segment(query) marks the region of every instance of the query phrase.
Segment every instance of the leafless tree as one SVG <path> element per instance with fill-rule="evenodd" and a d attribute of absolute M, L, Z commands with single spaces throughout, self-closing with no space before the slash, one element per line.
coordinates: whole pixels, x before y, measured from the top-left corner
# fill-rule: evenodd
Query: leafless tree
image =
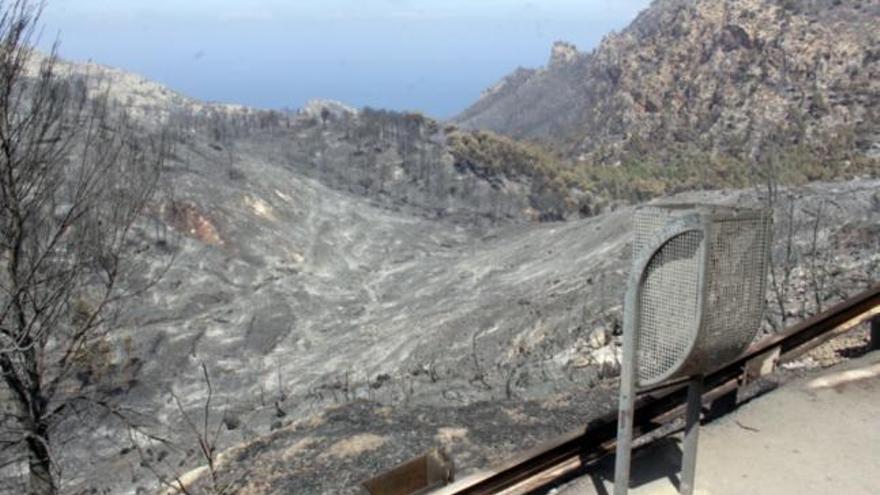
<path fill-rule="evenodd" d="M 212 420 L 213 402 L 214 391 L 206 365 L 202 364 L 203 379 L 207 390 L 207 395 L 203 405 L 202 418 L 201 424 L 187 412 L 177 395 L 172 394 L 175 403 L 184 420 L 189 432 L 193 435 L 198 446 L 199 454 L 206 465 L 210 480 L 208 487 L 208 493 L 219 495 L 226 493 L 228 486 L 220 481 L 218 468 L 217 445 L 223 423 L 218 417 Z M 175 477 L 174 487 L 179 493 L 189 494 L 188 489 L 179 477 Z"/>
<path fill-rule="evenodd" d="M 161 164 L 166 153 L 165 138 L 149 138 L 112 105 L 106 92 L 96 96 L 90 81 L 61 74 L 55 48 L 46 56 L 33 50 L 42 5 L 25 0 L 0 1 L 0 245 L 0 388 L 11 406 L 0 418 L 0 447 L 5 455 L 20 452 L 28 472 L 28 489 L 31 494 L 55 494 L 60 488 L 54 428 L 81 403 L 101 404 L 102 389 L 96 375 L 102 364 L 95 361 L 107 358 L 108 333 L 116 329 L 120 307 L 149 285 L 150 271 L 137 262 L 146 256 L 143 244 L 134 240 L 137 222 L 149 206 L 157 186 Z"/>
<path fill-rule="evenodd" d="M 161 493 L 168 495 L 178 494 L 183 495 L 222 495 L 229 492 L 240 477 L 224 478 L 220 470 L 221 456 L 219 450 L 219 443 L 225 422 L 226 406 L 218 410 L 215 405 L 215 392 L 207 366 L 202 362 L 201 369 L 206 395 L 197 408 L 187 410 L 180 397 L 172 390 L 169 394 L 182 419 L 183 432 L 159 434 L 125 419 L 125 423 L 129 428 L 129 435 L 132 446 L 138 452 L 142 466 L 153 474 L 164 489 Z M 195 456 L 202 466 L 185 474 L 181 474 L 179 469 L 184 463 L 171 456 L 166 451 L 144 448 L 144 443 L 168 449 L 186 457 L 195 452 Z"/>
<path fill-rule="evenodd" d="M 491 390 L 492 386 L 488 381 L 487 373 L 480 361 L 480 357 L 477 342 L 479 337 L 489 329 L 485 328 L 481 328 L 472 334 L 471 356 L 473 361 L 474 369 L 474 375 L 471 380 L 473 382 L 478 382 L 487 390 Z"/>
<path fill-rule="evenodd" d="M 787 158 L 777 143 L 781 138 L 770 133 L 756 158 L 753 174 L 756 193 L 764 200 L 766 207 L 774 213 L 774 236 L 769 269 L 769 310 L 765 316 L 766 322 L 773 331 L 780 331 L 791 323 L 792 318 L 802 319 L 822 311 L 830 298 L 847 298 L 848 288 L 844 279 L 835 279 L 830 271 L 835 253 L 828 244 L 826 232 L 832 232 L 836 229 L 829 223 L 829 215 L 836 210 L 839 215 L 842 208 L 832 196 L 817 197 L 808 202 L 804 197 L 810 194 L 809 187 L 783 186 L 782 181 Z"/>

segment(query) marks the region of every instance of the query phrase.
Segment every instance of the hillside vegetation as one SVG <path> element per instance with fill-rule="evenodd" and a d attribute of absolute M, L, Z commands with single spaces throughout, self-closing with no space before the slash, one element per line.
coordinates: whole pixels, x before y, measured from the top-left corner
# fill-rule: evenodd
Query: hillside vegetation
<path fill-rule="evenodd" d="M 612 202 L 634 203 L 685 191 L 763 186 L 770 175 L 775 182 L 790 185 L 801 185 L 815 181 L 842 180 L 861 176 L 878 174 L 878 161 L 869 157 L 848 155 L 842 152 L 831 157 L 817 157 L 806 145 L 775 150 L 767 153 L 765 161 L 759 163 L 734 156 L 713 154 L 685 146 L 673 150 L 675 159 L 666 160 L 651 156 L 647 150 L 628 155 L 625 162 L 613 165 L 571 160 L 552 152 L 547 145 L 514 139 L 488 131 L 456 131 L 449 135 L 450 151 L 458 163 L 489 177 L 527 177 L 541 185 L 546 193 L 557 199 L 564 212 L 576 211 L 585 216 L 593 214 Z"/>

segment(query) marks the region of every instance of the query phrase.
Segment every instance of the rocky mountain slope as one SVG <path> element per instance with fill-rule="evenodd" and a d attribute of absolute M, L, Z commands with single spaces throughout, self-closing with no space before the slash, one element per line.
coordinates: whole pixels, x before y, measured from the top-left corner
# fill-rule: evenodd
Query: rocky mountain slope
<path fill-rule="evenodd" d="M 553 144 L 567 156 L 591 163 L 609 164 L 633 161 L 669 162 L 695 155 L 710 160 L 720 155 L 749 160 L 775 150 L 846 159 L 880 154 L 880 11 L 880 2 L 827 0 L 656 0 L 622 32 L 609 34 L 593 52 L 583 54 L 567 43 L 556 43 L 548 66 L 535 70 L 519 69 L 485 93 L 481 99 L 454 119 L 465 128 L 486 129 L 520 138 L 538 139 Z"/>

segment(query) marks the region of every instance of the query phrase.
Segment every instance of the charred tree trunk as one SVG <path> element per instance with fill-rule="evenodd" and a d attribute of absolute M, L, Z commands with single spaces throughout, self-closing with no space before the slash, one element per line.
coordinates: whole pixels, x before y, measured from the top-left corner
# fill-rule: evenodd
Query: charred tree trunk
<path fill-rule="evenodd" d="M 124 109 L 115 104 L 100 81 L 67 77 L 57 71 L 57 44 L 48 55 L 38 56 L 32 47 L 43 3 L 26 0 L 0 2 L 0 218 L 0 370 L 14 413 L 0 415 L 0 434 L 3 440 L 2 464 L 28 465 L 28 492 L 33 495 L 53 495 L 59 492 L 59 449 L 55 428 L 81 404 L 105 407 L 110 396 L 103 388 L 77 377 L 105 364 L 96 360 L 95 349 L 107 344 L 117 324 L 115 317 L 124 302 L 149 289 L 159 278 L 139 279 L 141 250 L 134 249 L 136 224 L 153 200 L 170 141 L 165 133 L 153 134 L 129 119 Z"/>
<path fill-rule="evenodd" d="M 0 365 L 6 386 L 11 392 L 10 400 L 14 403 L 16 420 L 24 438 L 23 447 L 26 452 L 29 471 L 28 482 L 28 493 L 32 495 L 53 495 L 59 492 L 52 468 L 53 462 L 50 448 L 49 425 L 47 419 L 47 402 L 41 389 L 36 368 L 31 364 L 36 362 L 35 353 L 31 347 L 25 352 L 32 357 L 26 361 L 26 376 L 21 376 L 7 355 L 0 356 Z M 23 345 L 33 345 L 25 341 Z"/>
<path fill-rule="evenodd" d="M 52 471 L 51 453 L 49 449 L 48 426 L 44 421 L 40 421 L 34 424 L 27 441 L 29 472 L 29 481 L 28 486 L 30 495 L 54 495 L 59 492 Z"/>

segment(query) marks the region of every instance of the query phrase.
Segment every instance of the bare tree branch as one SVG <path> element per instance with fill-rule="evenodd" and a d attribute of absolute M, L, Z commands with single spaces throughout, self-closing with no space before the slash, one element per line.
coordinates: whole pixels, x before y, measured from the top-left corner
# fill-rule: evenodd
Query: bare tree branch
<path fill-rule="evenodd" d="M 170 142 L 164 133 L 150 137 L 112 103 L 107 85 L 90 86 L 88 77 L 71 77 L 58 73 L 57 42 L 50 53 L 42 56 L 33 49 L 43 3 L 24 0 L 0 3 L 0 372 L 14 411 L 0 423 L 2 436 L 25 448 L 28 466 L 30 494 L 56 494 L 61 486 L 54 427 L 86 397 L 101 403 L 104 391 L 94 380 L 80 378 L 102 364 L 93 361 L 108 343 L 121 309 L 129 299 L 152 285 L 134 282 L 144 251 L 136 251 L 131 240 L 142 216 L 152 202 L 158 186 L 159 173 Z"/>

